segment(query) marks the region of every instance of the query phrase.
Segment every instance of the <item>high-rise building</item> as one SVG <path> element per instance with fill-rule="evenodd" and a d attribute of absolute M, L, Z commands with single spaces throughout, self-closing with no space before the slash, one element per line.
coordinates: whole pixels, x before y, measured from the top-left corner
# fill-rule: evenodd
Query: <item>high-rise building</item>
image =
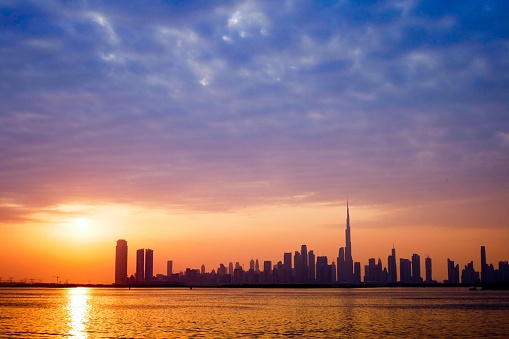
<path fill-rule="evenodd" d="M 145 282 L 151 282 L 153 277 L 153 250 L 151 249 L 146 249 L 145 254 Z"/>
<path fill-rule="evenodd" d="M 307 247 L 306 245 L 302 245 L 301 248 L 301 259 L 302 261 L 300 281 L 302 283 L 307 283 L 308 281 L 308 258 Z"/>
<path fill-rule="evenodd" d="M 328 264 L 328 258 L 325 256 L 317 256 L 316 261 L 316 283 L 319 284 L 326 284 L 330 283 L 331 278 L 331 274 L 332 272 L 329 265 Z"/>
<path fill-rule="evenodd" d="M 360 284 L 361 280 L 361 266 L 360 262 L 354 262 L 354 283 L 356 284 Z"/>
<path fill-rule="evenodd" d="M 447 260 L 448 276 L 447 282 L 451 284 L 458 284 L 459 282 L 459 265 L 455 265 L 454 261 L 452 261 L 448 258 Z"/>
<path fill-rule="evenodd" d="M 267 284 L 271 284 L 273 283 L 272 274 L 272 262 L 270 261 L 264 261 L 263 268 L 264 266 L 263 277 L 263 283 Z"/>
<path fill-rule="evenodd" d="M 300 279 L 302 275 L 301 270 L 302 272 L 302 262 L 301 255 L 299 251 L 295 251 L 294 256 L 294 273 L 295 283 L 302 283 L 300 280 Z"/>
<path fill-rule="evenodd" d="M 400 280 L 401 284 L 407 284 L 412 283 L 411 267 L 411 263 L 410 259 L 400 258 Z"/>
<path fill-rule="evenodd" d="M 308 280 L 310 283 L 314 283 L 315 281 L 315 273 L 316 275 L 315 269 L 316 271 L 315 266 L 316 264 L 314 252 L 315 251 L 311 250 L 308 253 Z M 334 279 L 336 275 L 337 274 L 334 274 Z"/>
<path fill-rule="evenodd" d="M 128 250 L 127 241 L 123 239 L 119 239 L 116 245 L 115 268 L 115 284 L 122 285 L 127 283 L 127 268 Z"/>
<path fill-rule="evenodd" d="M 173 273 L 173 262 L 172 260 L 168 260 L 167 263 L 167 276 L 170 277 Z"/>
<path fill-rule="evenodd" d="M 413 254 L 412 257 L 412 282 L 415 284 L 420 284 L 424 281 L 423 280 L 421 276 L 420 261 L 420 256 L 417 254 Z"/>
<path fill-rule="evenodd" d="M 284 253 L 283 272 L 283 282 L 289 285 L 292 281 L 292 253 L 290 252 L 286 252 Z"/>
<path fill-rule="evenodd" d="M 388 258 L 388 282 L 392 284 L 393 284 L 397 283 L 398 279 L 397 278 L 397 271 L 396 256 L 396 252 L 393 244 L 392 253 Z"/>
<path fill-rule="evenodd" d="M 351 241 L 350 226 L 350 220 L 348 200 L 347 201 L 347 215 L 346 219 L 345 240 L 345 248 L 340 248 L 339 252 L 337 268 L 338 276 L 338 282 L 350 284 L 355 283 L 354 274 L 354 267 L 352 255 Z"/>
<path fill-rule="evenodd" d="M 135 276 L 136 282 L 140 283 L 144 281 L 145 281 L 145 250 L 143 249 L 138 249 L 136 252 L 136 271 Z"/>
<path fill-rule="evenodd" d="M 473 264 L 473 260 L 468 264 L 464 266 L 466 267 L 462 270 L 461 275 L 461 282 L 464 284 L 473 284 L 478 283 L 480 282 L 479 273 L 480 272 L 475 271 Z"/>
<path fill-rule="evenodd" d="M 429 284 L 429 283 L 433 283 L 432 274 L 432 260 L 428 255 L 425 261 L 426 278 L 425 282 Z"/>
<path fill-rule="evenodd" d="M 484 283 L 488 282 L 487 275 L 487 268 L 486 255 L 485 246 L 481 246 L 481 282 Z"/>

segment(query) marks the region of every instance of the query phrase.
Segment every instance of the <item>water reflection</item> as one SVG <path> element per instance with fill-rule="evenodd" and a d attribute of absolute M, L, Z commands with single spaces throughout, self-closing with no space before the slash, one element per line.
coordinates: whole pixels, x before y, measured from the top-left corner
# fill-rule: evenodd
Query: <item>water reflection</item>
<path fill-rule="evenodd" d="M 77 338 L 88 338 L 88 335 L 86 331 L 87 324 L 89 317 L 90 306 L 88 302 L 90 297 L 88 288 L 73 288 L 68 290 L 68 301 L 67 308 L 69 320 L 68 325 L 70 327 L 68 335 Z"/>

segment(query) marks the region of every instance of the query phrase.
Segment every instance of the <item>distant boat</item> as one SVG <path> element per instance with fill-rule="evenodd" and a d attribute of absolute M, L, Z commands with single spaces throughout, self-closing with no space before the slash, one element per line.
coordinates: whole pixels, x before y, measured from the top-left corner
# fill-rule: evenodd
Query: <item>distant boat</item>
<path fill-rule="evenodd" d="M 474 286 L 468 288 L 470 289 L 468 290 L 473 291 L 478 291 L 478 289 Z"/>

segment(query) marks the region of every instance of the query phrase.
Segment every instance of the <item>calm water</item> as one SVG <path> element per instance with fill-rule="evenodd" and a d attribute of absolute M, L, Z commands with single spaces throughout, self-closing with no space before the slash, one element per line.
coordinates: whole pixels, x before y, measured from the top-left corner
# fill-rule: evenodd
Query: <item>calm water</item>
<path fill-rule="evenodd" d="M 119 338 L 181 338 L 196 337 L 219 338 L 254 337 L 315 337 L 319 338 L 398 337 L 434 338 L 453 337 L 475 338 L 486 337 L 509 337 L 509 291 L 473 291 L 449 288 L 325 289 L 103 289 L 84 288 L 54 289 L 5 288 L 0 290 L 0 338 L 32 337 Z"/>

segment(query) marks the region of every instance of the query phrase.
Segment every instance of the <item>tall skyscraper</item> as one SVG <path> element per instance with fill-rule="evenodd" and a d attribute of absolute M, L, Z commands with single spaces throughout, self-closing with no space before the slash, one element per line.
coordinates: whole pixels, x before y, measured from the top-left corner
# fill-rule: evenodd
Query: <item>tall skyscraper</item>
<path fill-rule="evenodd" d="M 487 275 L 487 268 L 486 255 L 485 246 L 481 246 L 481 282 L 484 283 L 488 282 Z"/>
<path fill-rule="evenodd" d="M 263 277 L 263 283 L 268 284 L 272 284 L 273 282 L 272 261 L 264 261 L 263 268 L 264 266 Z"/>
<path fill-rule="evenodd" d="M 167 276 L 170 277 L 173 273 L 173 262 L 172 260 L 168 260 L 167 263 Z"/>
<path fill-rule="evenodd" d="M 447 282 L 451 284 L 455 284 L 459 283 L 459 265 L 455 265 L 454 261 L 452 261 L 448 258 L 447 260 L 448 276 Z"/>
<path fill-rule="evenodd" d="M 411 263 L 410 259 L 400 258 L 400 282 L 403 284 L 408 284 L 412 282 L 411 269 Z"/>
<path fill-rule="evenodd" d="M 153 250 L 151 249 L 146 249 L 145 256 L 145 282 L 151 282 L 153 277 Z"/>
<path fill-rule="evenodd" d="M 423 282 L 421 275 L 420 262 L 420 256 L 417 254 L 413 254 L 412 257 L 412 282 L 415 284 L 419 284 Z"/>
<path fill-rule="evenodd" d="M 347 201 L 347 215 L 346 220 L 345 241 L 346 241 L 344 250 L 340 247 L 339 253 L 337 269 L 338 275 L 338 282 L 341 283 L 349 283 L 347 284 L 355 283 L 354 272 L 351 243 L 350 220 L 348 200 Z"/>
<path fill-rule="evenodd" d="M 127 241 L 123 239 L 119 239 L 116 245 L 115 268 L 115 284 L 123 285 L 127 283 L 127 268 L 128 250 Z"/>
<path fill-rule="evenodd" d="M 314 283 L 315 281 L 316 270 L 315 267 L 316 262 L 314 252 L 315 251 L 311 250 L 308 253 L 308 280 L 310 283 Z M 336 276 L 336 274 L 334 274 L 334 279 Z"/>
<path fill-rule="evenodd" d="M 302 263 L 300 281 L 302 283 L 307 283 L 308 277 L 308 258 L 307 247 L 306 245 L 302 245 L 301 248 L 301 257 Z"/>
<path fill-rule="evenodd" d="M 393 244 L 392 253 L 388 258 L 388 282 L 393 284 L 397 283 L 397 271 L 396 256 L 396 252 Z"/>
<path fill-rule="evenodd" d="M 299 251 L 295 251 L 294 254 L 294 270 L 293 275 L 295 278 L 295 283 L 301 283 L 300 279 L 302 275 L 301 270 L 302 272 L 302 262 L 301 255 Z"/>
<path fill-rule="evenodd" d="M 284 253 L 283 272 L 283 279 L 284 283 L 288 284 L 292 282 L 292 253 L 290 252 L 286 252 Z"/>
<path fill-rule="evenodd" d="M 142 283 L 145 279 L 145 250 L 143 249 L 138 249 L 136 252 L 136 271 L 135 276 L 136 282 Z"/>
<path fill-rule="evenodd" d="M 432 274 L 432 261 L 430 257 L 428 255 L 425 261 L 426 278 L 425 282 L 428 283 L 433 283 Z"/>

